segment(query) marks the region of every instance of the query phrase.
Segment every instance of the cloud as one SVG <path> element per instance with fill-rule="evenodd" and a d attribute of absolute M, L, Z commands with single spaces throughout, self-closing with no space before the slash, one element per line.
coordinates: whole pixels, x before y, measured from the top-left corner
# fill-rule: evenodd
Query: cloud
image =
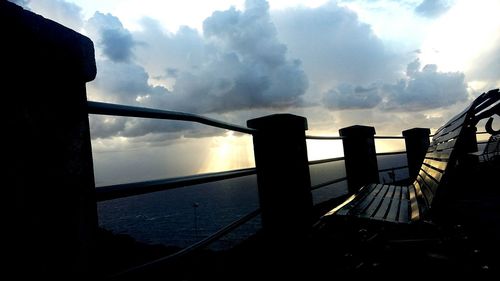
<path fill-rule="evenodd" d="M 302 97 L 308 87 L 308 81 L 299 61 L 288 59 L 286 55 L 286 47 L 277 39 L 276 30 L 270 19 L 267 2 L 258 0 L 248 0 L 244 11 L 239 11 L 233 8 L 216 12 L 204 22 L 204 36 L 200 35 L 197 31 L 187 27 L 182 27 L 175 33 L 166 32 L 153 20 L 144 18 L 142 31 L 132 33 L 124 29 L 118 18 L 108 14 L 96 13 L 89 21 L 86 27 L 93 37 L 101 38 L 99 48 L 103 50 L 104 56 L 98 60 L 98 76 L 90 86 L 92 99 L 109 101 L 126 104 L 194 113 L 216 115 L 250 109 L 299 107 L 304 105 Z M 123 121 L 103 119 L 104 124 L 93 126 L 93 137 L 109 137 L 114 136 L 139 137 L 151 134 L 174 133 L 181 135 L 194 137 L 221 134 L 222 130 L 201 129 L 184 123 L 174 125 L 170 122 L 159 123 L 155 121 L 138 119 Z M 131 44 L 126 45 L 131 54 L 137 52 L 133 60 L 118 59 L 106 49 L 119 42 L 119 40 L 103 40 L 106 30 L 116 31 L 117 34 L 129 34 L 131 39 L 126 42 L 140 42 L 134 49 Z M 154 85 L 150 83 L 155 76 L 160 80 L 171 79 L 172 85 Z"/>
<path fill-rule="evenodd" d="M 133 56 L 133 48 L 135 44 L 131 33 L 126 29 L 123 26 L 118 18 L 110 14 L 105 14 L 98 12 L 96 12 L 93 17 L 89 19 L 85 27 L 91 37 L 98 45 L 105 56 L 115 62 L 129 62 Z"/>
<path fill-rule="evenodd" d="M 28 3 L 29 8 L 38 13 L 43 15 L 48 18 L 75 30 L 78 31 L 83 27 L 83 21 L 82 12 L 80 7 L 72 3 L 67 2 L 63 0 L 47 0 L 25 1 L 15 1 L 15 3 L 21 4 L 24 6 Z"/>
<path fill-rule="evenodd" d="M 381 39 L 377 37 L 369 25 L 360 21 L 356 13 L 344 7 L 340 7 L 334 2 L 330 2 L 322 6 L 315 8 L 296 7 L 273 12 L 272 17 L 277 27 L 279 37 L 287 46 L 291 55 L 298 58 L 302 61 L 311 83 L 319 87 L 320 91 L 324 91 L 343 83 L 367 85 L 380 80 L 391 80 L 396 79 L 399 65 L 401 59 L 384 45 Z"/>
<path fill-rule="evenodd" d="M 308 86 L 308 81 L 299 61 L 287 59 L 286 48 L 278 39 L 275 27 L 271 21 L 267 2 L 260 0 L 248 0 L 243 11 L 232 8 L 225 11 L 217 11 L 204 21 L 204 37 L 188 27 L 182 27 L 175 35 L 160 31 L 158 24 L 148 20 L 139 36 L 142 40 L 149 38 L 154 34 L 161 34 L 157 41 L 175 54 L 177 59 L 167 54 L 157 56 L 156 62 L 163 65 L 163 75 L 170 78 L 175 72 L 175 80 L 172 86 L 172 95 L 150 95 L 143 103 L 158 105 L 162 107 L 174 107 L 178 110 L 204 114 L 211 113 L 222 113 L 259 108 L 284 108 L 304 105 L 302 97 Z M 151 62 L 152 56 L 159 50 L 145 44 L 142 52 L 149 52 L 146 65 L 155 65 Z"/>
<path fill-rule="evenodd" d="M 467 86 L 464 73 L 458 72 L 439 72 L 436 65 L 432 64 L 425 65 L 421 70 L 419 60 L 417 59 L 408 65 L 406 78 L 400 80 L 394 84 L 386 84 L 382 87 L 383 95 L 385 95 L 386 100 L 383 105 L 384 109 L 397 110 L 404 110 L 417 111 L 449 106 L 468 99 Z"/>
<path fill-rule="evenodd" d="M 418 15 L 429 18 L 435 18 L 440 16 L 446 12 L 448 11 L 451 6 L 450 1 L 446 0 L 425 0 L 415 8 L 415 11 Z"/>
<path fill-rule="evenodd" d="M 323 105 L 328 108 L 336 110 L 351 109 L 364 109 L 373 108 L 379 104 L 383 100 L 379 94 L 379 90 L 377 86 L 374 86 L 369 88 L 365 88 L 358 86 L 354 86 L 350 84 L 341 84 L 340 86 L 327 92 L 323 98 Z"/>
<path fill-rule="evenodd" d="M 206 52 L 209 52 L 204 38 L 200 35 L 198 31 L 186 26 L 182 26 L 174 34 L 163 29 L 158 21 L 150 18 L 143 18 L 141 21 L 141 30 L 133 33 L 134 39 L 139 42 L 134 51 L 137 61 L 146 68 L 150 76 L 161 78 L 169 77 L 178 75 L 181 70 L 188 71 L 199 69 L 205 63 L 206 57 Z"/>
<path fill-rule="evenodd" d="M 469 71 L 467 71 L 467 75 L 469 79 L 479 80 L 486 82 L 484 88 L 479 91 L 486 91 L 492 88 L 500 87 L 500 34 L 497 34 L 497 38 L 494 40 L 492 40 L 493 44 L 486 50 L 474 59 L 474 63 Z"/>

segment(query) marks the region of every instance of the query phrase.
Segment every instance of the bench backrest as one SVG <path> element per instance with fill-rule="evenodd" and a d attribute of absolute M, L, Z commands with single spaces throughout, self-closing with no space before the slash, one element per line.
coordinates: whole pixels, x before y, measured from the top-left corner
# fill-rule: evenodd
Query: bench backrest
<path fill-rule="evenodd" d="M 433 206 L 438 188 L 439 187 L 446 184 L 447 178 L 451 172 L 458 163 L 460 158 L 467 153 L 477 150 L 477 144 L 475 136 L 476 129 L 475 126 L 480 119 L 491 116 L 491 111 L 500 106 L 500 94 L 497 89 L 482 94 L 475 100 L 462 112 L 454 117 L 443 126 L 436 131 L 431 142 L 418 175 L 413 184 L 415 191 L 415 195 L 420 207 L 420 212 L 424 215 Z"/>

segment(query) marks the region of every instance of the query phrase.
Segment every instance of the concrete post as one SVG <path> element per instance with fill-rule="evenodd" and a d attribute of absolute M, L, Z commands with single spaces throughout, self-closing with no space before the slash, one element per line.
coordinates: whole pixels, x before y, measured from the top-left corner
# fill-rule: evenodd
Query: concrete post
<path fill-rule="evenodd" d="M 4 153 L 2 157 L 7 173 L 3 187 L 4 204 L 10 212 L 3 223 L 6 251 L 7 269 L 13 271 L 16 279 L 32 278 L 41 279 L 86 279 L 92 272 L 91 266 L 97 223 L 94 180 L 85 83 L 94 79 L 96 72 L 93 44 L 90 39 L 64 26 L 35 14 L 7 1 L 0 1 L 0 33 L 4 43 L 1 48 L 2 74 L 0 79 L 3 91 L 4 137 Z"/>
<path fill-rule="evenodd" d="M 404 136 L 406 149 L 408 167 L 410 180 L 412 181 L 416 179 L 428 148 L 430 144 L 429 136 L 430 134 L 430 129 L 426 128 L 414 128 L 403 131 L 402 134 Z"/>
<path fill-rule="evenodd" d="M 311 185 L 305 136 L 305 130 L 307 130 L 307 121 L 304 117 L 288 114 L 275 114 L 247 121 L 248 127 L 258 130 L 253 137 L 255 159 L 257 170 L 259 197 L 262 214 L 262 222 L 264 230 L 268 236 L 275 237 L 289 238 L 303 236 L 309 231 L 312 221 L 312 206 Z"/>
<path fill-rule="evenodd" d="M 355 193 L 364 185 L 370 183 L 378 183 L 379 181 L 378 167 L 374 140 L 375 128 L 366 126 L 356 125 L 340 129 L 339 133 L 343 138 L 343 143 L 345 162 L 347 180 L 349 193 Z"/>

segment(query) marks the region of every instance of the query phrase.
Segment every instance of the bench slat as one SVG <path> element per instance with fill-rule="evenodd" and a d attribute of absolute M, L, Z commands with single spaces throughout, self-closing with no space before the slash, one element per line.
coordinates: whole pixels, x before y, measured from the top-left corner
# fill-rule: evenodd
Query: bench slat
<path fill-rule="evenodd" d="M 431 191 L 427 185 L 424 178 L 422 174 L 426 174 L 421 171 L 418 175 L 418 177 L 421 179 L 417 182 L 419 182 L 421 191 L 423 196 L 421 197 L 424 199 L 426 206 L 430 206 L 430 203 L 431 205 L 433 194 L 432 196 Z"/>
<path fill-rule="evenodd" d="M 407 222 L 409 221 L 408 202 L 409 204 L 408 195 L 408 187 L 406 186 L 402 186 L 401 191 L 401 199 L 400 208 L 398 216 L 398 221 L 401 222 Z"/>
<path fill-rule="evenodd" d="M 434 138 L 438 138 L 445 134 L 450 132 L 463 125 L 467 117 L 466 113 L 467 109 L 463 112 L 460 113 L 449 121 L 435 132 L 434 137 Z"/>
<path fill-rule="evenodd" d="M 456 139 L 450 139 L 452 140 L 438 144 L 435 150 L 436 151 L 438 152 L 449 149 L 454 147 L 456 142 Z"/>
<path fill-rule="evenodd" d="M 435 193 L 438 186 L 440 182 L 439 181 L 441 178 L 441 173 L 429 167 L 427 167 L 421 171 L 423 171 L 423 172 L 422 176 L 426 185 L 431 191 L 432 195 Z M 438 179 L 435 178 L 437 177 Z"/>
<path fill-rule="evenodd" d="M 413 222 L 414 221 L 418 220 L 420 216 L 419 212 L 419 208 L 417 200 L 415 187 L 414 185 L 410 185 L 408 191 L 409 191 L 410 209 L 411 209 L 410 218 Z"/>
<path fill-rule="evenodd" d="M 379 208 L 375 214 L 374 217 L 380 219 L 384 219 L 392 202 L 392 198 L 394 194 L 394 192 L 395 186 L 391 185 L 390 185 L 386 194 L 384 197 L 382 202 Z"/>
<path fill-rule="evenodd" d="M 345 206 L 338 210 L 336 214 L 341 215 L 348 215 L 352 209 L 365 199 L 368 196 L 377 188 L 378 184 L 371 184 L 367 186 L 362 190 L 362 191 L 355 199 Z"/>
<path fill-rule="evenodd" d="M 441 161 L 446 161 L 449 159 L 450 155 L 449 151 L 444 151 L 436 152 L 430 151 L 425 155 L 425 159 L 429 159 Z"/>
<path fill-rule="evenodd" d="M 350 216 L 351 215 L 355 215 L 357 216 L 362 212 L 371 204 L 375 197 L 381 190 L 383 186 L 382 184 L 377 184 L 375 188 L 356 205 L 349 211 Z"/>
<path fill-rule="evenodd" d="M 432 159 L 424 159 L 423 163 L 429 166 L 431 166 L 435 168 L 436 169 L 440 170 L 442 172 L 445 170 L 448 163 L 444 161 L 440 161 Z"/>
<path fill-rule="evenodd" d="M 393 196 L 391 205 L 386 217 L 386 220 L 396 222 L 397 220 L 398 211 L 400 207 L 401 197 L 401 186 L 395 186 L 394 194 Z"/>
<path fill-rule="evenodd" d="M 383 185 L 383 186 L 379 193 L 375 195 L 374 199 L 372 201 L 363 211 L 359 213 L 359 216 L 364 217 L 372 217 L 376 211 L 378 209 L 388 190 L 388 185 Z"/>

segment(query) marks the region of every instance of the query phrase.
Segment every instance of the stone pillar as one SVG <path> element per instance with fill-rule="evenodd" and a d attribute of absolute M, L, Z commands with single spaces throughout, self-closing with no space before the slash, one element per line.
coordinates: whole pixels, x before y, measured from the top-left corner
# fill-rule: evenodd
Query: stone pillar
<path fill-rule="evenodd" d="M 364 185 L 370 183 L 378 183 L 379 181 L 378 167 L 374 140 L 375 128 L 367 126 L 356 125 L 340 129 L 339 133 L 342 137 L 345 161 L 346 173 L 349 193 L 356 193 Z"/>
<path fill-rule="evenodd" d="M 402 134 L 404 136 L 406 149 L 407 159 L 409 174 L 410 181 L 416 179 L 430 143 L 429 137 L 430 133 L 430 129 L 426 128 L 414 128 L 403 131 Z"/>
<path fill-rule="evenodd" d="M 312 206 L 311 185 L 305 136 L 305 130 L 307 130 L 307 121 L 304 117 L 288 114 L 275 114 L 247 121 L 248 127 L 258 130 L 253 136 L 255 160 L 256 164 L 260 205 L 262 212 L 262 220 L 263 228 L 268 236 L 286 239 L 305 235 L 310 229 L 312 221 Z"/>
<path fill-rule="evenodd" d="M 3 186 L 4 205 L 8 210 L 3 226 L 7 251 L 3 251 L 9 264 L 6 268 L 13 271 L 17 279 L 28 277 L 59 279 L 76 279 L 91 275 L 91 265 L 97 221 L 94 180 L 85 83 L 94 79 L 96 72 L 93 44 L 91 40 L 72 30 L 6 1 L 0 1 L 0 32 L 3 43 L 1 49 L 2 73 L 1 78 L 4 121 L 4 153 L 2 158 L 6 166 L 7 173 Z"/>

